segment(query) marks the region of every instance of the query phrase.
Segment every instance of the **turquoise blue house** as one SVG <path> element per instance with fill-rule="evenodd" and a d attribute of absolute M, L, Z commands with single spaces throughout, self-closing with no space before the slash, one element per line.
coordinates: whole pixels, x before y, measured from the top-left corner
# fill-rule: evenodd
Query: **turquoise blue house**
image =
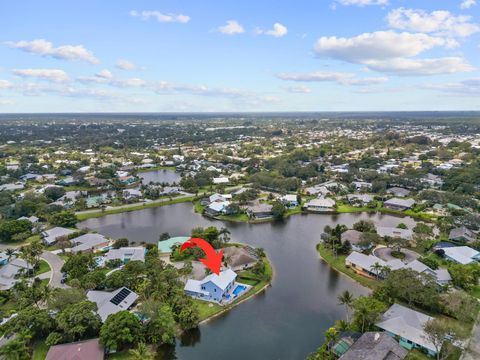
<path fill-rule="evenodd" d="M 398 304 L 394 304 L 384 313 L 381 320 L 375 325 L 379 328 L 385 331 L 390 335 L 398 340 L 399 344 L 403 347 L 409 350 L 416 348 L 426 353 L 431 356 L 436 356 L 437 352 L 435 346 L 426 337 L 424 331 L 424 327 L 427 322 L 433 319 L 432 317 L 408 308 Z"/>
<path fill-rule="evenodd" d="M 174 237 L 166 240 L 158 241 L 158 249 L 159 253 L 169 253 L 172 251 L 172 247 L 175 245 L 182 245 L 192 237 L 188 237 L 182 236 L 184 237 Z"/>

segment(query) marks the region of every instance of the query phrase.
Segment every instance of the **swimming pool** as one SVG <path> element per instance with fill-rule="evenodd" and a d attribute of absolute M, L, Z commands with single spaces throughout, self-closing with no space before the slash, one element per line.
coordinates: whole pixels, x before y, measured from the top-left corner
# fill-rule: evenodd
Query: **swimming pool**
<path fill-rule="evenodd" d="M 237 285 L 233 292 L 234 295 L 237 296 L 241 293 L 246 290 L 246 286 L 241 285 Z"/>

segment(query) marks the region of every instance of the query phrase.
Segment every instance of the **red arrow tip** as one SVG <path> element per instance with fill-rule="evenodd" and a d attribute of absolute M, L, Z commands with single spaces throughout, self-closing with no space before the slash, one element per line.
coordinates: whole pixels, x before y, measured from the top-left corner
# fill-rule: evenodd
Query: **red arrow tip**
<path fill-rule="evenodd" d="M 199 260 L 206 266 L 214 273 L 218 275 L 220 274 L 221 265 L 223 256 L 223 251 L 225 250 L 221 250 L 217 253 L 213 253 L 216 255 L 210 254 L 211 255 L 207 258 L 203 258 Z"/>

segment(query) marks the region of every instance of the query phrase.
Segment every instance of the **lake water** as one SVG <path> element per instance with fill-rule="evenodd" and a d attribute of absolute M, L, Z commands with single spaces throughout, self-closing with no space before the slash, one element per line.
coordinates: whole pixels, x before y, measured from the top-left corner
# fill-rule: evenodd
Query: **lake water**
<path fill-rule="evenodd" d="M 173 170 L 160 169 L 158 170 L 149 171 L 145 172 L 142 172 L 138 174 L 142 179 L 142 184 L 146 185 L 151 182 L 166 183 L 170 184 L 177 183 L 181 180 L 181 174 Z"/>
<path fill-rule="evenodd" d="M 243 303 L 227 313 L 202 325 L 196 330 L 186 334 L 161 359 L 216 359 L 240 360 L 244 359 L 291 360 L 303 359 L 323 342 L 323 332 L 333 325 L 335 321 L 345 317 L 344 307 L 338 306 L 337 296 L 347 288 L 356 295 L 366 294 L 367 290 L 346 277 L 334 271 L 318 257 L 315 246 L 325 225 L 345 224 L 349 226 L 361 219 L 370 219 L 384 226 L 395 226 L 402 222 L 413 228 L 413 219 L 380 214 L 296 215 L 280 223 L 249 224 L 243 223 L 228 223 L 205 218 L 195 213 L 189 203 L 172 205 L 90 219 L 78 224 L 83 228 L 87 227 L 114 238 L 126 237 L 134 241 L 156 242 L 161 233 L 167 232 L 172 236 L 188 235 L 193 227 L 214 225 L 218 227 L 226 226 L 230 229 L 232 241 L 245 243 L 264 248 L 274 268 L 274 278 L 271 286 L 266 291 Z"/>

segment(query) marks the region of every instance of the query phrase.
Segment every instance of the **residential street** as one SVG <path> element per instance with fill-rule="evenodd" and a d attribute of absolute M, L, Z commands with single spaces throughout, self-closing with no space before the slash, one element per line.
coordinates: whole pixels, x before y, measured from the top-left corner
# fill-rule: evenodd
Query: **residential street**
<path fill-rule="evenodd" d="M 68 288 L 69 286 L 61 283 L 62 276 L 61 269 L 64 263 L 63 259 L 57 255 L 52 253 L 48 251 L 44 251 L 41 256 L 42 259 L 46 261 L 49 265 L 51 269 L 51 273 L 49 285 L 54 288 Z"/>

